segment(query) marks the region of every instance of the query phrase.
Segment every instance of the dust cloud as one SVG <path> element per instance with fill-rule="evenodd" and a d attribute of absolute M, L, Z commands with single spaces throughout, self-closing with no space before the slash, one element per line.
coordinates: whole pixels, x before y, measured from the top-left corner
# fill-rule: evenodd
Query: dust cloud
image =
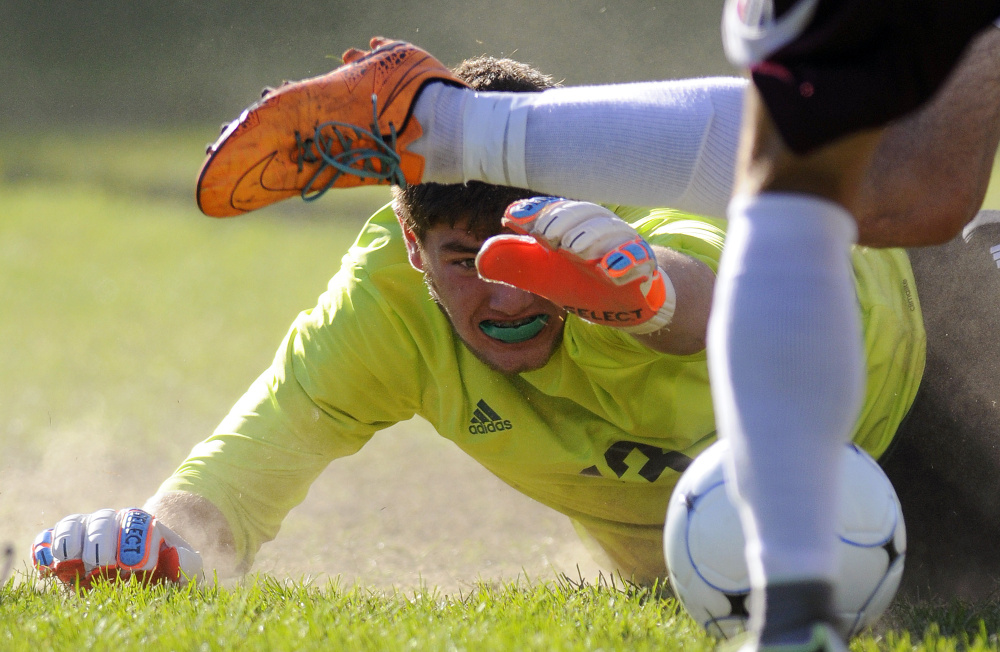
<path fill-rule="evenodd" d="M 290 513 L 276 539 L 263 546 L 250 573 L 262 572 L 280 579 L 309 579 L 321 586 L 332 580 L 343 586 L 358 584 L 375 589 L 408 592 L 424 588 L 445 594 L 468 593 L 477 582 L 552 581 L 562 575 L 596 581 L 602 571 L 577 538 L 567 518 L 514 491 L 441 437 L 419 418 L 380 432 L 359 454 L 335 462 L 317 479 L 305 501 Z M 0 541 L 14 543 L 16 576 L 24 580 L 35 577 L 28 570 L 30 544 L 37 533 L 53 525 L 62 516 L 109 507 L 141 506 L 182 458 L 159 451 L 124 450 L 103 445 L 97 432 L 70 438 L 74 445 L 50 446 L 37 458 L 4 455 L 0 470 Z"/>
<path fill-rule="evenodd" d="M 723 56 L 720 34 L 721 0 L 579 0 L 554 2 L 469 0 L 460 3 L 440 0 L 375 0 L 362 6 L 342 0 L 306 0 L 290 3 L 236 3 L 213 0 L 179 3 L 58 3 L 40 0 L 5 3 L 0 75 L 0 128 L 48 127 L 54 124 L 94 124 L 114 126 L 159 126 L 181 123 L 219 124 L 256 99 L 262 86 L 322 74 L 336 66 L 345 48 L 366 46 L 370 37 L 379 35 L 411 41 L 450 65 L 477 55 L 512 56 L 572 84 L 615 82 L 736 73 Z"/>

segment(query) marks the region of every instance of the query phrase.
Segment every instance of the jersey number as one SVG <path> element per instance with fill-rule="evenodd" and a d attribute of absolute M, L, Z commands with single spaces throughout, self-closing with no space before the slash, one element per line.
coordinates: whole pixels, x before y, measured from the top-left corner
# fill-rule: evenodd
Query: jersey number
<path fill-rule="evenodd" d="M 626 459 L 634 450 L 643 454 L 647 460 L 638 471 L 639 475 L 650 482 L 654 482 L 661 476 L 665 469 L 669 468 L 679 473 L 683 472 L 692 461 L 690 457 L 676 451 L 663 449 L 646 444 L 628 441 L 618 441 L 608 448 L 605 453 L 605 459 L 610 469 L 620 478 L 630 469 Z"/>

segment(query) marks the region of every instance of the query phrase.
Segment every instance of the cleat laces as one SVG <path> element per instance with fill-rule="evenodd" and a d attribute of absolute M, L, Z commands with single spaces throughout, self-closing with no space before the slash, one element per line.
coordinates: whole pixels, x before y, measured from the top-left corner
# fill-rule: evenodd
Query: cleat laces
<path fill-rule="evenodd" d="M 300 132 L 295 132 L 297 153 L 295 158 L 300 173 L 306 163 L 320 163 L 319 167 L 302 189 L 301 196 L 304 201 L 314 201 L 331 189 L 339 178 L 345 174 L 384 181 L 403 187 L 407 185 L 400 164 L 401 157 L 396 150 L 397 135 L 395 125 L 390 122 L 388 135 L 382 135 L 377 118 L 377 95 L 372 95 L 373 120 L 370 131 L 345 122 L 331 121 L 318 124 L 311 138 L 302 139 Z M 324 184 L 317 186 L 317 180 L 329 167 L 336 170 L 334 176 Z"/>

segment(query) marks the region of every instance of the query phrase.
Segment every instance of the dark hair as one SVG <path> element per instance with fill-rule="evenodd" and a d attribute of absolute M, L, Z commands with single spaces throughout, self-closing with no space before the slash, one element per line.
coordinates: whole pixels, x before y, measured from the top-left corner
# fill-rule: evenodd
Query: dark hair
<path fill-rule="evenodd" d="M 445 184 L 429 183 L 393 188 L 395 210 L 402 220 L 413 232 L 418 240 L 422 240 L 428 229 L 439 224 L 454 227 L 457 222 L 467 220 L 469 231 L 484 239 L 501 231 L 500 220 L 507 206 L 517 200 L 542 194 L 531 190 L 470 181 L 464 184 Z M 550 77 L 523 63 L 510 59 L 481 56 L 465 60 L 453 68 L 454 73 L 474 89 L 482 91 L 524 92 L 540 91 L 558 86 Z"/>

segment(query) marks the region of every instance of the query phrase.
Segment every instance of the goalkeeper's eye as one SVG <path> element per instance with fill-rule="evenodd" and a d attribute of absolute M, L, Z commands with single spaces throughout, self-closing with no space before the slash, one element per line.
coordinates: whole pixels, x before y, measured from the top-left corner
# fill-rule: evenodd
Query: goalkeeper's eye
<path fill-rule="evenodd" d="M 475 257 L 471 257 L 469 258 L 463 258 L 454 260 L 452 264 L 456 265 L 464 270 L 475 270 L 476 268 Z"/>

